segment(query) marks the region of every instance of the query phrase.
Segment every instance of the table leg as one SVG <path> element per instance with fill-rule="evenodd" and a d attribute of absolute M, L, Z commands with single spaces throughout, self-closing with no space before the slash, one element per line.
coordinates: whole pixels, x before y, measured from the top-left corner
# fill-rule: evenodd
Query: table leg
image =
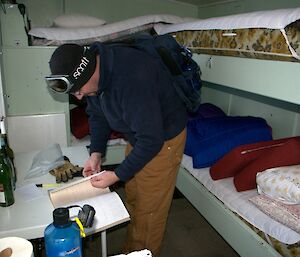
<path fill-rule="evenodd" d="M 102 253 L 102 257 L 107 257 L 107 245 L 106 234 L 106 230 L 105 230 L 101 232 L 101 243 Z"/>

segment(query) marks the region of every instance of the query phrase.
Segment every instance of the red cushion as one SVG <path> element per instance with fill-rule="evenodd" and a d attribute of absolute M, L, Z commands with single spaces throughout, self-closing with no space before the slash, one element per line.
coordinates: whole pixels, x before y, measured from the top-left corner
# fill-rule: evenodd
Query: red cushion
<path fill-rule="evenodd" d="M 300 164 L 300 137 L 290 139 L 282 145 L 275 148 L 269 149 L 269 151 L 263 154 L 251 162 L 238 173 L 234 177 L 234 183 L 236 188 L 238 192 L 257 188 L 256 187 L 256 174 L 270 168 Z"/>
<path fill-rule="evenodd" d="M 276 140 L 266 141 L 250 144 L 246 144 L 235 148 L 231 151 L 225 155 L 213 165 L 210 167 L 210 172 L 212 179 L 216 180 L 235 176 L 239 172 L 248 164 L 263 154 L 265 154 L 270 151 L 280 146 L 285 142 L 290 139 L 295 138 L 300 138 L 300 137 L 293 137 L 289 138 L 285 138 Z"/>
<path fill-rule="evenodd" d="M 70 113 L 71 132 L 77 139 L 81 139 L 89 134 L 89 128 L 88 117 L 84 109 L 85 108 L 78 107 L 74 107 L 70 112 Z M 124 138 L 124 136 L 121 132 L 112 131 L 110 135 L 110 139 Z"/>
<path fill-rule="evenodd" d="M 70 117 L 71 131 L 74 136 L 78 139 L 80 139 L 88 135 L 89 134 L 89 130 L 88 117 L 84 109 L 79 107 L 75 107 L 77 108 L 73 108 L 70 112 Z"/>

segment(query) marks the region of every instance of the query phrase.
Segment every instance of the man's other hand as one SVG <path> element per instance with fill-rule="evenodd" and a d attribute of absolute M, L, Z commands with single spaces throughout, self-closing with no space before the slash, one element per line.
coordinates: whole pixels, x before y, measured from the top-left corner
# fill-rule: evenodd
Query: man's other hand
<path fill-rule="evenodd" d="M 92 186 L 96 187 L 97 188 L 105 188 L 112 185 L 118 181 L 120 180 L 117 176 L 114 171 L 104 171 L 104 172 L 95 177 L 91 178 L 91 182 Z"/>

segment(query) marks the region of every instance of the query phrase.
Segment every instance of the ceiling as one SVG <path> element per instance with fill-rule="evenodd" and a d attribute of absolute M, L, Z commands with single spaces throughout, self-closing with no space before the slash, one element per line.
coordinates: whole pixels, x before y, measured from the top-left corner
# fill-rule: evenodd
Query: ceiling
<path fill-rule="evenodd" d="M 238 0 L 174 0 L 177 2 L 181 2 L 190 4 L 198 6 L 208 6 L 222 3 L 233 2 Z"/>

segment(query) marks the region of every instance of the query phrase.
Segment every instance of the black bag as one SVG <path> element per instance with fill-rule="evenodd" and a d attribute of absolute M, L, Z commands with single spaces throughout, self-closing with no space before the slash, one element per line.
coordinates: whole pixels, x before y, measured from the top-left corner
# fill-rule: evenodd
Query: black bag
<path fill-rule="evenodd" d="M 201 90 L 202 84 L 200 76 L 201 76 L 201 70 L 197 63 L 193 60 L 191 51 L 179 44 L 171 35 L 166 34 L 164 35 L 157 35 L 153 36 L 147 35 L 141 35 L 136 37 L 127 43 L 112 43 L 112 45 L 124 45 L 136 48 L 137 49 L 145 51 L 155 58 L 159 59 L 167 69 L 172 77 L 173 84 L 179 96 L 185 104 L 189 112 L 196 112 L 200 106 L 201 100 Z"/>

